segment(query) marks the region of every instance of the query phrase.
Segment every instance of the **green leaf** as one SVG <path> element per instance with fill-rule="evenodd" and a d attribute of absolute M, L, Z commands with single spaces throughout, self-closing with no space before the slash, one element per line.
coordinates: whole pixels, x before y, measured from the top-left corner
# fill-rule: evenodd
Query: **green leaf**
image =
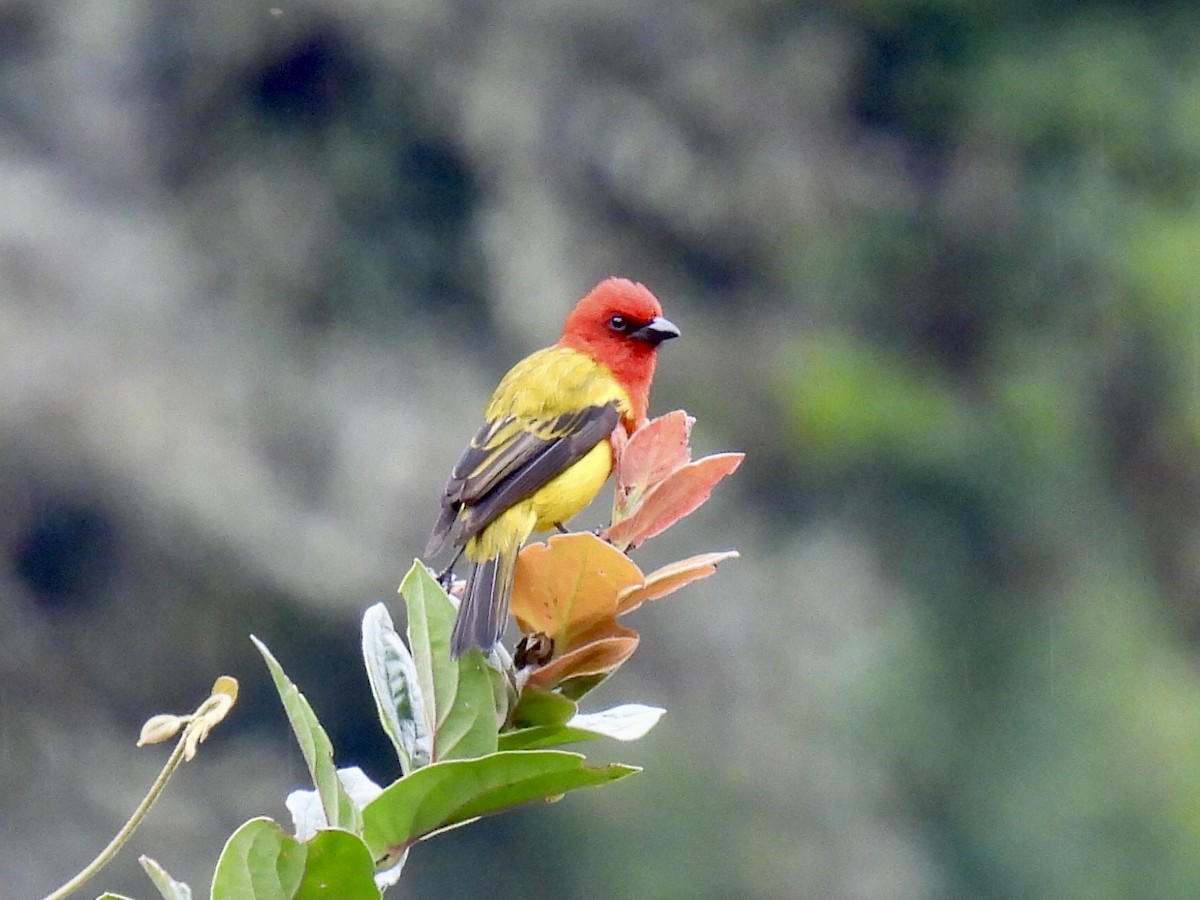
<path fill-rule="evenodd" d="M 590 769 L 582 755 L 560 751 L 539 750 L 531 751 L 500 752 L 480 758 L 435 763 L 395 782 L 363 810 L 364 826 L 363 837 L 376 859 L 394 859 L 415 841 L 435 831 L 528 802 L 553 798 L 573 789 L 601 785 L 641 770 L 616 764 Z"/>
<path fill-rule="evenodd" d="M 500 751 L 528 750 L 541 749 L 592 740 L 603 736 L 596 732 L 559 725 L 541 725 L 528 727 L 501 733 L 498 743 Z"/>
<path fill-rule="evenodd" d="M 563 725 L 577 714 L 578 708 L 576 703 L 556 693 L 527 687 L 522 693 L 519 701 L 511 716 L 512 725 L 518 728 L 527 728 L 532 726 Z"/>
<path fill-rule="evenodd" d="M 504 751 L 537 749 L 588 740 L 597 736 L 574 729 L 567 729 L 564 725 L 578 713 L 577 704 L 557 693 L 526 687 L 512 713 L 510 722 L 499 736 L 498 749 Z"/>
<path fill-rule="evenodd" d="M 165 869 L 154 860 L 144 855 L 138 858 L 140 864 L 164 900 L 192 900 L 192 893 L 190 888 L 187 884 L 174 880 Z"/>
<path fill-rule="evenodd" d="M 562 695 L 574 701 L 579 700 L 608 678 L 611 672 L 602 672 L 594 674 L 579 676 L 567 679 L 560 683 L 557 688 Z"/>
<path fill-rule="evenodd" d="M 132 900 L 134 899 L 124 895 L 122 895 L 110 892 L 106 892 L 103 894 L 98 896 L 95 900 Z"/>
<path fill-rule="evenodd" d="M 255 637 L 250 637 L 263 656 L 269 669 L 321 800 L 327 821 L 331 827 L 347 829 L 357 834 L 361 832 L 361 812 L 349 797 L 337 775 L 333 760 L 333 749 L 330 741 L 307 700 L 290 680 L 265 645 Z"/>
<path fill-rule="evenodd" d="M 502 644 L 497 644 L 490 655 L 486 658 L 487 670 L 492 688 L 497 723 L 503 723 L 508 719 L 510 709 L 518 702 L 518 694 L 511 677 L 513 669 L 511 658 Z"/>
<path fill-rule="evenodd" d="M 407 647 L 395 630 L 390 614 L 384 604 L 378 603 L 366 610 L 362 624 L 362 646 L 369 681 L 381 723 L 397 751 L 402 771 L 407 774 L 429 763 L 432 759 L 433 743 L 431 720 L 427 718 L 415 662 Z"/>
<path fill-rule="evenodd" d="M 374 881 L 374 863 L 370 852 L 360 838 L 346 831 L 333 829 L 320 832 L 308 843 L 298 842 L 269 818 L 256 818 L 245 823 L 230 836 L 219 858 L 213 880 L 211 900 L 368 900 L 380 900 L 380 892 Z"/>
<path fill-rule="evenodd" d="M 347 831 L 333 829 L 320 832 L 307 846 L 304 876 L 295 896 L 295 900 L 379 900 L 381 894 L 374 877 L 375 863 L 368 848 L 360 837 Z"/>
<path fill-rule="evenodd" d="M 479 757 L 496 751 L 498 727 L 495 698 L 487 664 L 481 651 L 474 649 L 455 661 L 450 652 L 450 636 L 456 611 L 450 599 L 433 578 L 424 564 L 416 560 L 399 589 L 407 605 L 409 644 L 416 669 L 421 699 L 427 721 L 433 723 L 433 760 Z"/>
<path fill-rule="evenodd" d="M 259 817 L 246 822 L 229 837 L 220 855 L 214 874 L 211 896 L 213 900 L 285 900 L 294 897 L 304 874 L 304 855 L 299 844 L 269 818 Z"/>

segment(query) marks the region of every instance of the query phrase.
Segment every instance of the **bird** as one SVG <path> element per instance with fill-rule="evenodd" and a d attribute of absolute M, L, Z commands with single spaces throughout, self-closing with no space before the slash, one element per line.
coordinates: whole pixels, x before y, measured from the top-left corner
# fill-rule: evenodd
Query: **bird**
<path fill-rule="evenodd" d="M 484 421 L 452 469 L 441 495 L 439 513 L 426 549 L 426 558 L 436 558 L 451 546 L 457 552 L 441 576 L 446 578 L 461 555 L 470 565 L 449 642 L 455 659 L 475 646 L 488 653 L 502 637 L 506 623 L 518 552 L 533 533 L 558 529 L 587 506 L 607 482 L 614 464 L 612 434 L 619 427 L 629 434 L 646 422 L 659 345 L 681 333 L 664 315 L 658 299 L 643 284 L 613 276 L 600 282 L 572 308 L 557 342 L 520 360 L 502 377 L 484 411 Z"/>

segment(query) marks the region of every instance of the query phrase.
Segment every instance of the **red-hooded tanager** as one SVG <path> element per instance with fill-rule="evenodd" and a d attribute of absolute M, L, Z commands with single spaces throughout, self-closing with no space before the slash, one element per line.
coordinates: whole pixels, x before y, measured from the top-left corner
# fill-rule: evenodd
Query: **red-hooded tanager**
<path fill-rule="evenodd" d="M 483 424 L 454 466 L 441 497 L 441 510 L 425 554 L 433 557 L 450 545 L 465 555 L 470 565 L 450 644 L 455 657 L 476 646 L 489 651 L 504 631 L 518 552 L 533 532 L 562 526 L 591 502 L 610 475 L 613 464 L 611 435 L 618 426 L 630 433 L 645 422 L 658 345 L 680 333 L 662 314 L 660 303 L 644 285 L 612 277 L 598 284 L 570 313 L 558 342 L 519 361 L 501 380 L 485 410 Z"/>

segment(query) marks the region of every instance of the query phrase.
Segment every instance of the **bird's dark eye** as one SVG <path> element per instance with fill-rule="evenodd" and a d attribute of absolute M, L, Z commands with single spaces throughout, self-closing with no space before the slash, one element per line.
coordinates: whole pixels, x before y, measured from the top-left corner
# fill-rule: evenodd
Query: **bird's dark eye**
<path fill-rule="evenodd" d="M 626 330 L 628 326 L 627 320 L 622 315 L 613 315 L 608 324 L 611 329 L 618 332 L 622 332 Z"/>

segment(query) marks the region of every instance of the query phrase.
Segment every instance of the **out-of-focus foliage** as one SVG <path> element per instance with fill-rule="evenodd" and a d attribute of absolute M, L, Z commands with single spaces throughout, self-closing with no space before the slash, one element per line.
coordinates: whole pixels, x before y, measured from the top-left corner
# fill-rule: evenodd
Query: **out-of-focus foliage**
<path fill-rule="evenodd" d="M 158 859 L 211 859 L 224 835 L 291 787 L 260 778 L 284 728 L 246 633 L 287 654 L 296 681 L 358 699 L 356 620 L 370 600 L 387 594 L 427 532 L 442 478 L 503 366 L 552 338 L 566 308 L 601 276 L 618 272 L 649 283 L 685 336 L 662 353 L 654 410 L 687 407 L 707 426 L 697 453 L 746 449 L 740 486 L 689 519 L 688 545 L 737 546 L 744 558 L 680 606 L 652 604 L 640 613 L 641 650 L 627 667 L 672 714 L 627 760 L 650 768 L 638 785 L 445 836 L 410 866 L 410 897 L 528 896 L 530 884 L 554 884 L 557 897 L 1192 898 L 1200 891 L 1200 740 L 1200 564 L 1200 10 L 1192 3 L 720 2 L 702 4 L 278 2 L 104 0 L 70 5 L 0 0 L 0 735 L 0 864 L 6 895 L 38 895 L 97 850 L 154 772 L 126 752 L 148 710 L 178 706 L 223 670 L 242 680 L 239 708 L 155 813 L 163 844 L 137 848 Z M 364 735 L 374 709 L 312 694 L 339 751 L 385 782 L 391 748 Z M 635 558 L 645 571 L 687 553 L 669 532 Z M 131 855 L 119 891 L 144 890 Z M 171 874 L 198 885 L 207 873 L 180 865 Z"/>

